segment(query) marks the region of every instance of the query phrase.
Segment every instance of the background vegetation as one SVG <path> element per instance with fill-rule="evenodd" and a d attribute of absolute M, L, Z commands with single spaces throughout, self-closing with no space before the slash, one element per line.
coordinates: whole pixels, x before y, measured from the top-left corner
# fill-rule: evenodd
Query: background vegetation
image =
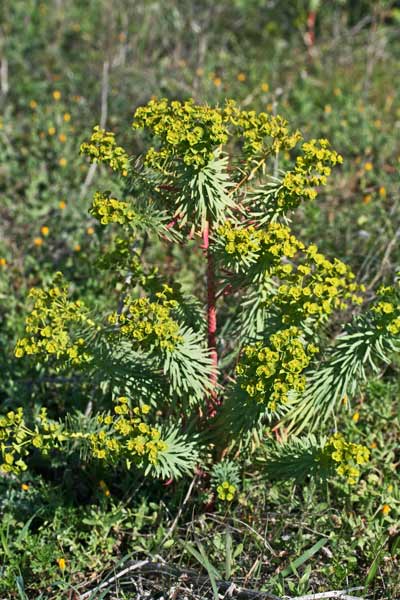
<path fill-rule="evenodd" d="M 133 111 L 154 96 L 216 104 L 233 97 L 243 108 L 282 114 L 307 137 L 327 137 L 345 159 L 315 203 L 304 204 L 297 212 L 293 227 L 297 235 L 350 265 L 371 298 L 379 283 L 391 283 L 399 267 L 400 63 L 400 4 L 388 1 L 303 1 L 289 2 L 250 0 L 150 1 L 4 0 L 0 7 L 0 397 L 3 414 L 21 404 L 34 416 L 45 405 L 52 416 L 62 417 L 71 412 L 84 419 L 99 401 L 97 382 L 70 374 L 59 376 L 40 366 L 14 358 L 15 343 L 23 334 L 29 288 L 49 282 L 55 271 L 62 271 L 89 306 L 110 311 L 115 302 L 104 290 L 104 282 L 93 275 L 95 259 L 112 241 L 88 212 L 94 190 L 114 188 L 107 170 L 89 165 L 78 149 L 97 123 L 113 131 L 132 155 L 144 150 L 144 138 L 130 134 Z M 362 440 L 371 450 L 371 465 L 356 488 L 350 490 L 343 483 L 332 483 L 329 489 L 310 481 L 303 484 L 265 482 L 248 464 L 244 467 L 238 499 L 228 508 L 212 499 L 212 486 L 185 481 L 162 485 L 98 466 L 88 467 L 75 452 L 52 456 L 51 463 L 35 455 L 22 476 L 0 475 L 0 590 L 5 598 L 76 598 L 133 560 L 148 558 L 201 572 L 210 583 L 185 592 L 190 597 L 213 597 L 212 579 L 235 580 L 246 587 L 294 596 L 323 590 L 362 586 L 361 596 L 390 599 L 400 597 L 399 564 L 399 370 L 396 355 L 378 380 L 372 380 L 342 417 L 341 430 Z M 117 589 L 110 585 L 109 598 L 138 598 L 149 589 L 172 593 L 171 574 L 129 579 Z M 202 271 L 190 254 L 173 267 L 187 283 L 201 281 Z M 154 249 L 152 259 L 163 266 L 164 258 Z"/>

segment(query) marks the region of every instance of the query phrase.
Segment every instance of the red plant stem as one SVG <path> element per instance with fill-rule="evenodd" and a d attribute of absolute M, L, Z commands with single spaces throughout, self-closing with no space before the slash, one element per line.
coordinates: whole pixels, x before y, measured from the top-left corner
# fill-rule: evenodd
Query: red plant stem
<path fill-rule="evenodd" d="M 209 417 L 213 417 L 216 413 L 216 406 L 218 406 L 217 389 L 218 356 L 216 346 L 217 315 L 216 310 L 216 283 L 214 258 L 212 254 L 209 241 L 210 227 L 210 223 L 207 221 L 203 233 L 203 243 L 202 248 L 205 250 L 207 258 L 207 312 L 208 334 L 208 345 L 213 367 L 210 377 L 210 382 L 211 392 L 207 402 L 207 413 Z"/>

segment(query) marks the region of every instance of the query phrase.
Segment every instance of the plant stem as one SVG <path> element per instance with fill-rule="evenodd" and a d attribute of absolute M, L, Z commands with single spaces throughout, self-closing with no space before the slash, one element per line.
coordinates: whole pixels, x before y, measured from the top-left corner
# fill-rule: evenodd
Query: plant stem
<path fill-rule="evenodd" d="M 212 372 L 210 376 L 210 386 L 211 390 L 210 395 L 207 400 L 207 413 L 209 417 L 215 416 L 216 410 L 216 406 L 218 406 L 217 393 L 216 389 L 218 376 L 218 356 L 216 346 L 217 315 L 216 310 L 216 283 L 214 258 L 211 251 L 209 240 L 211 225 L 210 221 L 206 223 L 203 233 L 203 249 L 205 250 L 207 258 L 207 316 L 208 338 L 208 344 L 210 355 L 213 365 Z"/>

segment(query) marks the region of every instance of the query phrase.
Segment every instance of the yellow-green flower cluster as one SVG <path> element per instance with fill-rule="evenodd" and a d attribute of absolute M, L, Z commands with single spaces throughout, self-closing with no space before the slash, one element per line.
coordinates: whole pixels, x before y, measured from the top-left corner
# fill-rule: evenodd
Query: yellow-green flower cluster
<path fill-rule="evenodd" d="M 283 178 L 282 185 L 278 192 L 278 207 L 288 209 L 292 209 L 298 206 L 302 199 L 314 200 L 317 195 L 317 187 L 326 185 L 327 179 L 331 172 L 331 167 L 343 163 L 343 157 L 334 151 L 329 149 L 329 143 L 327 139 L 314 140 L 302 144 L 302 154 L 297 157 L 295 167 L 293 170 L 287 172 Z"/>
<path fill-rule="evenodd" d="M 42 408 L 36 422 L 32 428 L 27 425 L 25 420 L 23 408 L 20 407 L 14 411 L 10 411 L 5 415 L 0 416 L 0 448 L 2 460 L 2 464 L 0 464 L 0 471 L 17 474 L 27 469 L 26 459 L 33 449 L 39 449 L 42 454 L 48 454 L 51 449 L 55 448 L 59 448 L 66 439 L 62 426 L 58 423 L 48 421 L 47 416 L 46 409 Z"/>
<path fill-rule="evenodd" d="M 109 165 L 114 171 L 118 171 L 124 176 L 128 174 L 129 160 L 128 154 L 127 154 L 123 147 L 117 145 L 115 138 L 115 134 L 99 127 L 101 126 L 95 126 L 89 142 L 82 143 L 80 149 L 81 153 L 89 156 L 92 162 L 97 163 L 104 163 Z"/>
<path fill-rule="evenodd" d="M 249 275 L 262 273 L 277 283 L 276 291 L 270 294 L 265 302 L 266 306 L 279 309 L 283 316 L 283 323 L 298 323 L 307 319 L 321 321 L 327 318 L 335 309 L 343 309 L 347 307 L 347 301 L 359 304 L 363 300 L 357 293 L 365 289 L 354 281 L 354 275 L 344 263 L 337 259 L 332 262 L 319 252 L 317 246 L 313 244 L 307 247 L 293 235 L 289 227 L 278 223 L 271 223 L 263 230 L 251 226 L 247 227 L 237 226 L 228 221 L 217 229 L 217 244 L 221 246 L 228 255 L 228 265 Z M 252 270 L 247 268 L 254 264 Z"/>
<path fill-rule="evenodd" d="M 53 281 L 53 286 L 47 289 L 32 288 L 29 294 L 30 298 L 34 299 L 34 305 L 32 310 L 25 320 L 25 331 L 27 335 L 17 341 L 15 356 L 19 358 L 25 355 L 40 355 L 46 359 L 53 355 L 57 359 L 69 361 L 74 364 L 80 364 L 91 359 L 85 347 L 84 339 L 71 333 L 71 327 L 87 326 L 94 327 L 94 323 L 88 316 L 88 312 L 83 302 L 70 300 L 68 296 L 68 285 L 64 280 L 61 273 L 57 273 Z"/>
<path fill-rule="evenodd" d="M 164 172 L 167 161 L 174 159 L 182 160 L 185 164 L 201 168 L 211 160 L 216 149 L 228 142 L 229 138 L 234 138 L 241 143 L 245 154 L 265 156 L 282 148 L 287 150 L 293 148 L 301 137 L 298 131 L 292 134 L 288 130 L 287 123 L 282 117 L 249 111 L 241 111 L 232 100 L 228 100 L 222 108 L 213 108 L 206 106 L 196 105 L 192 99 L 182 103 L 178 101 L 169 102 L 166 98 L 159 100 L 153 99 L 146 105 L 137 109 L 134 116 L 133 127 L 147 129 L 160 140 L 157 148 L 153 147 L 146 153 L 145 163 Z"/>
<path fill-rule="evenodd" d="M 269 336 L 268 345 L 259 342 L 244 347 L 240 361 L 236 368 L 239 386 L 251 398 L 260 403 L 266 403 L 271 412 L 275 412 L 278 406 L 286 403 L 290 393 L 298 393 L 304 390 L 306 382 L 305 376 L 301 374 L 309 364 L 313 356 L 319 349 L 312 344 L 306 344 L 301 337 L 300 329 L 293 326 L 277 332 Z"/>
<path fill-rule="evenodd" d="M 301 135 L 299 131 L 292 133 L 289 130 L 287 121 L 278 115 L 270 115 L 264 112 L 248 111 L 240 110 L 233 101 L 227 101 L 224 111 L 224 118 L 233 125 L 237 131 L 237 135 L 243 139 L 243 151 L 247 154 L 255 156 L 266 156 L 272 152 L 275 153 L 282 149 L 289 150 L 295 147 L 299 140 L 301 140 Z M 268 138 L 273 138 L 271 143 Z"/>
<path fill-rule="evenodd" d="M 89 212 L 92 216 L 98 220 L 101 224 L 106 225 L 110 223 L 118 223 L 123 225 L 133 221 L 135 219 L 136 215 L 128 203 L 111 197 L 111 192 L 96 192 Z"/>
<path fill-rule="evenodd" d="M 352 485 L 356 483 L 360 475 L 360 471 L 359 466 L 367 463 L 369 459 L 370 453 L 369 449 L 365 446 L 358 444 L 351 443 L 346 441 L 343 435 L 339 433 L 336 433 L 330 437 L 325 447 L 325 450 L 333 461 L 338 464 L 335 470 L 338 475 L 345 477 L 348 483 Z"/>
<path fill-rule="evenodd" d="M 289 227 L 276 223 L 270 223 L 266 229 L 257 229 L 253 226 L 245 227 L 240 227 L 233 225 L 231 221 L 227 221 L 217 229 L 218 238 L 218 242 L 224 246 L 225 251 L 238 261 L 242 261 L 246 262 L 246 258 L 252 258 L 253 261 L 262 261 L 264 268 L 270 270 L 278 264 L 280 264 L 282 258 L 293 258 L 299 250 L 303 250 L 304 246 L 291 232 Z"/>
<path fill-rule="evenodd" d="M 392 335 L 398 335 L 400 332 L 400 304 L 398 294 L 398 290 L 393 286 L 382 286 L 378 289 L 377 294 L 378 298 L 381 298 L 371 309 L 375 316 L 376 326 L 379 329 L 384 329 Z"/>
<path fill-rule="evenodd" d="M 147 463 L 156 464 L 159 453 L 167 449 L 167 445 L 161 438 L 160 431 L 156 428 L 152 427 L 145 422 L 144 417 L 150 412 L 150 408 L 147 404 L 139 407 L 130 408 L 128 397 L 118 397 L 114 409 L 114 415 L 102 415 L 98 417 L 98 423 L 104 427 L 98 432 L 89 435 L 89 439 L 93 456 L 99 459 L 111 462 L 124 458 L 129 469 L 132 464 L 142 467 Z"/>
<path fill-rule="evenodd" d="M 160 452 L 167 450 L 167 444 L 161 438 L 161 433 L 157 428 L 149 426 L 145 421 L 145 416 L 150 412 L 150 406 L 144 405 L 130 409 L 128 397 L 121 397 L 116 400 L 113 415 L 107 414 L 98 417 L 98 424 L 103 427 L 95 433 L 66 431 L 61 423 L 50 422 L 47 417 L 46 409 L 42 408 L 36 421 L 32 428 L 26 424 L 23 408 L 19 408 L 15 411 L 10 411 L 5 415 L 0 416 L 0 453 L 2 461 L 0 465 L 0 471 L 18 474 L 27 469 L 26 459 L 33 450 L 38 449 L 42 455 L 47 455 L 51 450 L 62 449 L 65 442 L 78 441 L 83 441 L 90 446 L 91 455 L 95 458 L 111 462 L 124 459 L 129 469 L 134 464 L 139 467 L 156 463 Z"/>
<path fill-rule="evenodd" d="M 365 287 L 354 282 L 355 277 L 351 270 L 341 261 L 335 258 L 333 262 L 327 259 L 323 254 L 319 253 L 316 245 L 311 245 L 303 249 L 303 258 L 299 264 L 282 265 L 275 271 L 275 275 L 286 281 L 279 286 L 275 295 L 271 296 L 266 302 L 271 306 L 278 307 L 284 316 L 283 320 L 287 323 L 294 322 L 299 322 L 309 319 L 320 322 L 326 320 L 335 310 L 347 308 L 349 303 L 360 304 L 363 298 L 357 293 L 363 291 Z"/>
<path fill-rule="evenodd" d="M 157 293 L 158 301 L 152 301 L 147 297 L 136 299 L 126 298 L 124 304 L 124 309 L 121 314 L 113 313 L 109 316 L 109 323 L 115 326 L 118 333 L 129 338 L 137 347 L 147 351 L 151 351 L 156 347 L 166 350 L 173 351 L 176 346 L 182 339 L 179 333 L 179 324 L 171 317 L 171 313 L 177 304 L 175 300 L 166 300 L 165 291 Z"/>
<path fill-rule="evenodd" d="M 182 103 L 178 101 L 169 102 L 166 98 L 159 100 L 153 99 L 145 106 L 138 108 L 134 115 L 133 125 L 134 129 L 143 128 L 150 130 L 160 141 L 160 148 L 156 150 L 153 146 L 147 153 L 145 159 L 147 165 L 163 170 L 166 161 L 177 158 L 181 159 L 185 164 L 201 167 L 208 163 L 213 157 L 213 152 L 215 148 L 228 141 L 228 135 L 227 124 L 224 120 L 222 109 L 196 105 L 192 99 Z"/>
<path fill-rule="evenodd" d="M 219 499 L 226 502 L 231 502 L 234 500 L 237 490 L 236 486 L 232 484 L 227 481 L 225 481 L 221 484 L 217 486 L 217 491 L 218 499 Z"/>

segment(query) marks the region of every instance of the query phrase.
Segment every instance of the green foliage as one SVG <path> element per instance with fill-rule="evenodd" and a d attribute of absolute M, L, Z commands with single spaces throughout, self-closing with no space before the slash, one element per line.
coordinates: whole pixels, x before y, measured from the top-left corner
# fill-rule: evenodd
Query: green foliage
<path fill-rule="evenodd" d="M 396 483 L 399 301 L 393 275 L 399 263 L 398 220 L 399 101 L 396 86 L 398 69 L 397 10 L 391 2 L 323 3 L 198 2 L 111 3 L 95 0 L 82 10 L 81 2 L 5 2 L 0 6 L 0 381 L 1 415 L 0 587 L 5 597 L 67 596 L 108 569 L 119 569 L 135 554 L 155 555 L 209 572 L 216 595 L 217 573 L 246 579 L 250 587 L 286 596 L 366 584 L 371 595 L 397 597 L 399 489 Z M 218 367 L 209 349 L 205 258 L 216 276 Z M 271 340 L 291 338 L 278 352 Z M 134 111 L 134 133 L 125 125 Z M 65 279 L 54 282 L 54 272 L 62 272 Z M 170 581 L 158 582 L 164 592 Z M 133 412 L 149 406 L 148 414 Z"/>

